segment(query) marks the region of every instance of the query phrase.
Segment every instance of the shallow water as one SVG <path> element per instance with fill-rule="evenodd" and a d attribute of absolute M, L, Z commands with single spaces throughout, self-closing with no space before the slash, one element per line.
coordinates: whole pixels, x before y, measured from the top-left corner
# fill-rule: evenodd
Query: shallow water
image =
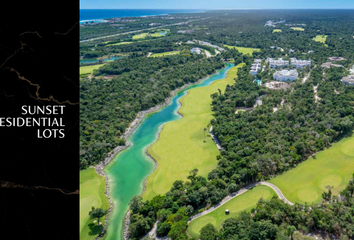
<path fill-rule="evenodd" d="M 115 205 L 110 217 L 107 232 L 106 240 L 119 240 L 123 239 L 123 234 L 122 230 L 124 217 L 129 203 L 133 196 L 137 195 L 142 193 L 144 180 L 151 174 L 154 168 L 154 163 L 145 153 L 146 149 L 155 141 L 164 123 L 178 119 L 181 117 L 177 112 L 180 107 L 179 99 L 186 94 L 188 89 L 206 86 L 217 80 L 225 78 L 228 70 L 235 65 L 229 63 L 226 67 L 202 82 L 201 83 L 192 85 L 185 89 L 178 92 L 172 99 L 170 104 L 156 112 L 145 117 L 141 123 L 128 140 L 131 144 L 131 146 L 118 154 L 115 158 L 105 169 L 110 181 L 110 195 Z"/>
<path fill-rule="evenodd" d="M 92 63 L 97 63 L 100 61 L 97 59 L 81 59 L 80 62 L 80 64 L 83 63 L 87 64 Z M 109 58 L 103 60 L 102 62 L 105 62 L 113 60 L 123 58 L 121 57 L 114 57 L 116 56 Z"/>

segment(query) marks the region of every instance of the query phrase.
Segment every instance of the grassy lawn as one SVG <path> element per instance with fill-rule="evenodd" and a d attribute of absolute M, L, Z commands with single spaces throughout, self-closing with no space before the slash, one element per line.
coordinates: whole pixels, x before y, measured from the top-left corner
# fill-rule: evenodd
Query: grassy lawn
<path fill-rule="evenodd" d="M 335 143 L 329 148 L 322 151 L 315 155 L 315 158 L 311 158 L 303 162 L 293 169 L 288 171 L 281 175 L 269 181 L 277 186 L 282 191 L 286 198 L 292 202 L 304 203 L 305 202 L 313 202 L 318 203 L 322 199 L 321 195 L 324 190 L 326 190 L 325 186 L 329 185 L 335 188 L 331 191 L 337 195 L 340 191 L 344 189 L 348 182 L 354 171 L 354 136 L 343 138 L 340 142 Z"/>
<path fill-rule="evenodd" d="M 109 203 L 107 198 L 104 193 L 105 189 L 105 178 L 99 175 L 95 172 L 94 168 L 89 168 L 80 172 L 80 239 L 85 240 L 94 239 L 97 234 L 101 232 L 101 227 L 96 226 L 93 222 L 89 217 L 89 211 L 91 211 L 91 207 L 102 208 L 106 210 L 109 208 Z M 99 220 L 103 223 L 104 217 Z M 87 225 L 95 226 L 92 229 Z M 95 233 L 95 235 L 91 234 Z"/>
<path fill-rule="evenodd" d="M 171 55 L 179 54 L 181 52 L 179 51 L 169 51 L 171 52 L 157 53 L 156 53 L 150 56 L 151 57 L 161 57 Z"/>
<path fill-rule="evenodd" d="M 130 44 L 134 42 L 118 42 L 120 43 L 108 44 L 105 46 L 110 46 L 117 45 Z"/>
<path fill-rule="evenodd" d="M 151 37 L 164 37 L 170 30 L 169 29 L 163 30 L 165 29 L 161 30 L 161 31 L 150 34 Z M 166 32 L 166 34 L 161 34 L 165 32 Z"/>
<path fill-rule="evenodd" d="M 134 40 L 138 39 L 142 39 L 148 36 L 150 34 L 148 33 L 142 33 L 140 34 L 135 35 L 131 38 Z"/>
<path fill-rule="evenodd" d="M 184 117 L 175 121 L 170 122 L 164 125 L 158 140 L 148 148 L 148 153 L 158 162 L 158 166 L 154 173 L 148 179 L 146 189 L 143 195 L 144 199 L 150 199 L 158 194 L 165 194 L 176 180 L 185 180 L 191 170 L 195 168 L 199 168 L 199 174 L 206 176 L 210 171 L 216 167 L 217 163 L 216 156 L 220 153 L 211 137 L 206 137 L 206 142 L 204 142 L 204 130 L 208 125 L 213 117 L 211 107 L 211 94 L 217 92 L 220 88 L 223 92 L 227 84 L 233 84 L 235 76 L 240 65 L 229 70 L 226 79 L 218 80 L 208 86 L 196 88 L 189 90 L 187 95 L 181 98 L 182 107 L 179 111 Z"/>
<path fill-rule="evenodd" d="M 317 42 L 323 43 L 326 47 L 329 45 L 325 44 L 326 40 L 328 35 L 318 35 L 311 40 L 313 40 Z"/>
<path fill-rule="evenodd" d="M 281 32 L 283 31 L 280 29 L 274 29 L 272 33 Z"/>
<path fill-rule="evenodd" d="M 295 31 L 305 31 L 305 29 L 300 27 L 291 27 L 291 29 L 293 29 Z"/>
<path fill-rule="evenodd" d="M 228 202 L 212 212 L 208 214 L 194 220 L 188 225 L 188 233 L 193 237 L 197 239 L 199 238 L 201 228 L 205 226 L 206 224 L 210 223 L 214 225 L 217 229 L 221 226 L 222 222 L 229 218 L 237 216 L 240 212 L 245 211 L 249 211 L 256 206 L 259 199 L 262 198 L 265 200 L 271 199 L 273 196 L 277 196 L 275 192 L 270 188 L 266 186 L 257 186 L 241 195 L 234 198 Z M 225 213 L 226 208 L 231 212 L 227 215 Z"/>
<path fill-rule="evenodd" d="M 239 47 L 235 46 L 223 45 L 226 47 L 230 49 L 236 49 L 242 54 L 248 54 L 252 55 L 252 53 L 256 51 L 260 51 L 260 49 L 256 48 Z"/>
<path fill-rule="evenodd" d="M 97 69 L 104 65 L 105 64 L 99 64 L 95 65 L 92 65 L 80 67 L 80 75 L 91 74 L 93 73 L 93 70 Z"/>

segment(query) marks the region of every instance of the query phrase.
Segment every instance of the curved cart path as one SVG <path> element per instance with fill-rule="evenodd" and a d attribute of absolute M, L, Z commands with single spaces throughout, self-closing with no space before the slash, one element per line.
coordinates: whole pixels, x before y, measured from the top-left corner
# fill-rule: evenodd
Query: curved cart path
<path fill-rule="evenodd" d="M 273 189 L 281 200 L 283 200 L 286 204 L 293 205 L 295 205 L 287 199 L 283 194 L 280 189 L 273 184 L 272 184 L 268 182 L 260 181 L 262 182 L 257 182 L 249 185 L 231 194 L 230 194 L 223 199 L 219 203 L 208 209 L 202 212 L 190 217 L 188 221 L 188 224 L 192 221 L 211 212 L 215 210 L 234 198 L 246 192 L 252 188 L 259 185 L 264 185 L 269 187 Z M 142 239 L 148 236 L 148 237 L 152 238 L 161 239 L 168 239 L 168 237 L 160 238 L 156 237 L 156 232 L 158 220 L 153 226 L 153 227 Z"/>
<path fill-rule="evenodd" d="M 230 194 L 223 199 L 222 198 L 221 202 L 202 212 L 190 217 L 188 221 L 188 223 L 215 210 L 234 198 L 246 192 L 250 189 L 258 185 L 264 185 L 269 187 L 273 189 L 281 200 L 290 205 L 295 205 L 287 199 L 286 198 L 283 194 L 280 189 L 273 184 L 266 182 L 262 182 L 264 181 L 260 182 L 257 182 L 249 185 L 231 194 Z"/>

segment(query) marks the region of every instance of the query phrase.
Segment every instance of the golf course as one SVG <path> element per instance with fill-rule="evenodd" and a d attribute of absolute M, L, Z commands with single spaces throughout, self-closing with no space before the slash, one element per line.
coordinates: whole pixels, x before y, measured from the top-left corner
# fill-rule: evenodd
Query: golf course
<path fill-rule="evenodd" d="M 188 233 L 194 238 L 198 239 L 200 232 L 201 228 L 210 223 L 214 225 L 218 229 L 221 225 L 227 218 L 236 217 L 240 212 L 245 211 L 249 211 L 256 206 L 257 203 L 260 198 L 267 200 L 271 199 L 273 196 L 277 196 L 275 192 L 269 187 L 260 185 L 253 188 L 229 201 L 215 210 L 209 213 L 190 222 L 188 226 Z M 227 208 L 230 212 L 229 214 L 224 214 Z"/>
<path fill-rule="evenodd" d="M 170 51 L 168 52 L 158 53 L 154 53 L 154 54 L 150 56 L 152 57 L 162 57 L 171 55 L 180 54 L 180 51 Z"/>
<path fill-rule="evenodd" d="M 320 152 L 301 163 L 296 167 L 269 181 L 278 187 L 282 191 L 286 198 L 292 202 L 302 203 L 319 203 L 322 199 L 321 195 L 323 191 L 327 191 L 326 186 L 333 186 L 332 193 L 338 195 L 346 186 L 353 173 L 354 167 L 354 136 L 352 135 L 341 140 L 330 147 Z"/>
<path fill-rule="evenodd" d="M 189 172 L 195 168 L 199 169 L 199 174 L 205 177 L 217 164 L 216 157 L 219 152 L 212 138 L 207 136 L 210 122 L 212 118 L 211 101 L 210 95 L 221 90 L 223 92 L 228 84 L 233 84 L 238 68 L 244 66 L 241 64 L 230 69 L 226 78 L 216 81 L 209 85 L 189 90 L 187 95 L 183 96 L 180 101 L 182 106 L 178 112 L 184 117 L 164 125 L 158 140 L 154 144 L 148 148 L 149 155 L 153 157 L 159 166 L 148 179 L 145 192 L 142 198 L 149 199 L 158 194 L 165 194 L 176 180 L 185 180 Z"/>
<path fill-rule="evenodd" d="M 146 179 L 154 170 L 155 165 L 152 160 L 146 153 L 147 148 L 156 141 L 162 126 L 166 123 L 170 123 L 181 118 L 177 111 L 180 107 L 179 100 L 188 93 L 192 89 L 202 88 L 217 80 L 224 79 L 227 75 L 228 71 L 233 67 L 233 64 L 228 64 L 225 68 L 220 70 L 200 83 L 193 84 L 182 90 L 177 92 L 168 105 L 155 112 L 146 115 L 134 132 L 129 136 L 128 141 L 132 144 L 128 148 L 116 155 L 114 159 L 107 165 L 105 169 L 110 181 L 110 195 L 114 205 L 113 209 L 110 215 L 110 220 L 108 224 L 106 238 L 107 240 L 116 239 L 122 239 L 123 220 L 130 201 L 134 196 L 142 193 L 144 188 L 144 183 Z M 173 179 L 166 175 L 166 179 L 171 183 L 163 185 L 166 189 L 163 193 L 167 192 L 171 186 Z M 154 192 L 150 191 L 149 185 L 147 190 L 153 197 Z M 186 172 L 181 179 L 186 179 Z M 233 77 L 235 77 L 235 72 L 232 73 Z M 161 166 L 159 162 L 157 169 Z M 214 143 L 213 147 L 217 150 Z M 191 170 L 188 169 L 187 174 Z M 216 158 L 215 163 L 216 166 Z"/>
<path fill-rule="evenodd" d="M 327 36 L 328 35 L 318 35 L 311 40 L 313 40 L 317 42 L 323 43 L 325 46 L 329 46 L 324 42 L 326 42 Z"/>
<path fill-rule="evenodd" d="M 300 27 L 291 27 L 292 30 L 297 31 L 305 31 L 305 29 Z"/>
<path fill-rule="evenodd" d="M 98 69 L 105 64 L 98 64 L 96 65 L 92 65 L 80 67 L 80 75 L 91 74 L 93 73 L 93 70 Z"/>
<path fill-rule="evenodd" d="M 89 214 L 92 206 L 106 210 L 109 208 L 109 203 L 107 198 L 104 193 L 105 189 L 105 177 L 101 176 L 96 173 L 94 168 L 89 168 L 80 172 L 80 240 L 90 240 L 95 238 L 95 235 L 91 235 L 90 232 L 97 234 L 101 231 L 101 227 L 95 223 L 89 218 Z M 100 219 L 103 224 L 104 218 Z M 90 230 L 89 223 L 91 227 L 92 226 Z"/>
<path fill-rule="evenodd" d="M 260 49 L 256 48 L 239 47 L 235 46 L 223 45 L 226 47 L 230 49 L 236 49 L 242 54 L 248 54 L 252 55 L 252 53 L 256 51 L 260 51 Z"/>

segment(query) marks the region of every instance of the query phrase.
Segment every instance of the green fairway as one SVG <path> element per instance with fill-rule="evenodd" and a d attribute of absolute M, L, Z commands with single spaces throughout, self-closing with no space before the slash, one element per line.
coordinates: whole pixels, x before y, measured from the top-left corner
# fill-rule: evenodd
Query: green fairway
<path fill-rule="evenodd" d="M 214 82 L 210 85 L 189 90 L 187 95 L 181 98 L 182 107 L 179 111 L 184 117 L 168 123 L 164 125 L 158 140 L 148 148 L 148 153 L 158 162 L 158 166 L 154 173 L 148 179 L 146 189 L 143 195 L 144 199 L 149 199 L 158 194 L 165 194 L 176 180 L 185 180 L 189 172 L 195 168 L 199 168 L 199 175 L 206 176 L 217 164 L 216 156 L 220 153 L 211 137 L 203 137 L 209 133 L 203 129 L 206 128 L 209 130 L 208 124 L 212 118 L 211 101 L 210 95 L 218 91 L 218 89 L 224 90 L 227 84 L 233 84 L 238 68 L 242 66 L 241 64 L 230 69 L 226 78 Z"/>
<path fill-rule="evenodd" d="M 345 188 L 354 171 L 354 136 L 343 138 L 340 142 L 335 143 L 329 148 L 322 151 L 315 155 L 315 158 L 310 158 L 300 164 L 295 168 L 269 181 L 277 186 L 283 193 L 288 200 L 292 202 L 302 203 L 306 202 L 310 203 L 312 202 L 319 203 L 322 199 L 321 195 L 327 185 L 333 186 L 335 188 L 331 191 L 336 195 Z"/>
<path fill-rule="evenodd" d="M 222 223 L 222 222 L 229 218 L 237 216 L 240 212 L 245 211 L 249 211 L 256 206 L 257 203 L 260 198 L 267 200 L 271 199 L 273 196 L 277 196 L 275 192 L 270 187 L 260 185 L 255 187 L 252 189 L 234 198 L 217 209 L 209 213 L 190 222 L 188 226 L 188 233 L 193 237 L 197 239 L 199 238 L 201 228 L 205 226 L 206 224 L 210 223 L 214 225 L 218 230 Z M 224 211 L 228 208 L 230 212 L 227 216 Z"/>
<path fill-rule="evenodd" d="M 152 33 L 149 35 L 152 37 L 163 37 L 171 30 L 167 29 L 166 30 L 162 30 L 158 32 Z"/>
<path fill-rule="evenodd" d="M 223 45 L 226 47 L 230 49 L 236 49 L 242 54 L 248 54 L 252 55 L 252 53 L 256 51 L 260 51 L 260 49 L 259 48 L 255 48 L 239 47 L 235 46 Z"/>
<path fill-rule="evenodd" d="M 108 44 L 105 46 L 112 46 L 117 45 L 130 44 L 134 42 L 120 42 L 118 43 Z"/>
<path fill-rule="evenodd" d="M 295 31 L 305 31 L 305 29 L 300 27 L 291 27 L 291 29 L 293 29 Z"/>
<path fill-rule="evenodd" d="M 162 57 L 164 56 L 175 55 L 180 53 L 180 51 L 169 51 L 171 52 L 157 53 L 156 53 L 150 56 L 151 57 Z"/>
<path fill-rule="evenodd" d="M 140 34 L 134 35 L 132 38 L 133 40 L 146 38 L 149 34 L 150 33 L 142 33 Z"/>
<path fill-rule="evenodd" d="M 325 44 L 327 37 L 327 35 L 318 35 L 311 40 L 313 40 L 317 42 L 323 43 L 326 47 L 327 46 L 329 45 Z"/>
<path fill-rule="evenodd" d="M 274 29 L 272 33 L 281 32 L 283 31 L 280 29 Z"/>
<path fill-rule="evenodd" d="M 108 200 L 104 193 L 105 189 L 105 178 L 96 173 L 94 168 L 89 168 L 80 172 L 80 239 L 83 240 L 94 239 L 96 235 L 100 232 L 101 228 L 94 225 L 96 227 L 91 230 L 88 224 L 93 224 L 93 220 L 89 219 L 89 213 L 91 210 L 92 205 L 97 208 L 103 208 L 104 210 L 108 210 L 109 206 Z M 104 218 L 99 219 L 103 224 Z M 94 235 L 89 234 L 93 230 Z"/>
<path fill-rule="evenodd" d="M 91 74 L 93 73 L 93 70 L 97 69 L 104 65 L 105 64 L 96 64 L 98 65 L 93 65 L 80 67 L 80 75 Z"/>

